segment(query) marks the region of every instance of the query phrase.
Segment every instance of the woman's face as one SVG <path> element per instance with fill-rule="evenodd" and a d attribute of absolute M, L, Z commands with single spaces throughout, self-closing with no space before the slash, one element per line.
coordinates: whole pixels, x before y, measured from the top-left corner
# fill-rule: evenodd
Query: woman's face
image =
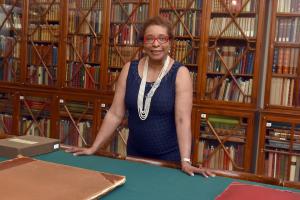
<path fill-rule="evenodd" d="M 169 50 L 171 46 L 169 39 L 168 33 L 167 32 L 167 28 L 159 25 L 151 25 L 146 28 L 144 35 L 144 49 L 145 53 L 149 56 L 149 59 L 156 62 L 161 61 L 161 63 L 168 53 Z"/>

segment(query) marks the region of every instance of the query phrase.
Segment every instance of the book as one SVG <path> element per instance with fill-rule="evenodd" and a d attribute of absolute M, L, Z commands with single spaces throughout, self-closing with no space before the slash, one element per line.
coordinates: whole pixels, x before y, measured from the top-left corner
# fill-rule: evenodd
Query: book
<path fill-rule="evenodd" d="M 22 157 L 0 162 L 0 174 L 1 180 L 0 187 L 1 199 L 24 199 L 37 200 L 41 199 L 50 200 L 62 199 L 67 200 L 95 199 L 109 192 L 118 186 L 125 183 L 125 176 L 116 175 L 112 174 L 89 170 L 70 166 L 42 161 L 27 157 Z"/>
<path fill-rule="evenodd" d="M 245 200 L 253 200 L 251 199 L 259 200 L 263 200 L 267 199 L 278 200 L 287 199 L 292 200 L 296 200 L 300 199 L 300 193 L 293 192 L 289 191 L 270 188 L 262 186 L 246 184 L 245 183 L 233 182 L 215 199 L 218 200 L 240 200 L 241 198 Z"/>
<path fill-rule="evenodd" d="M 29 135 L 25 135 L 23 136 L 19 136 L 10 138 L 2 139 L 0 141 L 0 155 L 1 157 L 14 158 L 18 156 L 18 155 L 29 156 L 33 156 L 37 155 L 51 152 L 59 149 L 60 143 L 59 139 L 55 139 L 37 136 Z"/>

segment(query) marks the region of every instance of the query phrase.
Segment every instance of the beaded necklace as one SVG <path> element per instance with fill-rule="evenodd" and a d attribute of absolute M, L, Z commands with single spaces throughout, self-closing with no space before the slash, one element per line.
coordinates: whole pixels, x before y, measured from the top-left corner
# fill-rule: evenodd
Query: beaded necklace
<path fill-rule="evenodd" d="M 150 108 L 151 100 L 156 90 L 159 86 L 162 79 L 165 75 L 169 66 L 170 58 L 171 57 L 167 56 L 164 62 L 163 68 L 161 70 L 159 74 L 159 75 L 146 96 L 145 102 L 145 106 L 144 103 L 144 97 L 146 82 L 148 71 L 148 63 L 149 57 L 146 57 L 146 58 L 143 71 L 143 75 L 139 89 L 138 97 L 137 100 L 138 110 L 139 116 L 141 120 L 146 120 L 148 116 Z"/>

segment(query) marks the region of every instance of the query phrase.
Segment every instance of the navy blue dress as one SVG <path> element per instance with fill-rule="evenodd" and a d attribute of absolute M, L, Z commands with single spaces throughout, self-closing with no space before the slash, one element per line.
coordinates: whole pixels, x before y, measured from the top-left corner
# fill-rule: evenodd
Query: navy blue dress
<path fill-rule="evenodd" d="M 141 79 L 138 73 L 138 61 L 136 60 L 131 62 L 126 83 L 126 90 L 125 101 L 128 117 L 129 135 L 127 145 L 127 155 L 178 162 L 180 161 L 180 155 L 176 131 L 175 120 L 175 82 L 178 69 L 182 66 L 179 62 L 175 62 L 171 68 L 163 78 L 152 99 L 148 116 L 146 120 L 140 120 L 137 107 L 137 98 Z M 146 82 L 145 95 L 149 92 L 153 83 Z"/>

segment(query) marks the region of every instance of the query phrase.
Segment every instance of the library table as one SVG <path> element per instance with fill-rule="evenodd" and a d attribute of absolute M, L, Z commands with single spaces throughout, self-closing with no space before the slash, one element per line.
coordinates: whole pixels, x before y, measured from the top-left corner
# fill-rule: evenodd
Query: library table
<path fill-rule="evenodd" d="M 290 190 L 300 192 L 300 190 L 265 184 L 219 176 L 212 178 L 205 178 L 199 175 L 192 177 L 185 174 L 178 169 L 170 168 L 128 160 L 117 159 L 101 156 L 75 156 L 62 150 L 38 156 L 34 157 L 41 160 L 84 168 L 99 171 L 118 174 L 126 176 L 126 183 L 102 198 L 106 200 L 114 200 L 118 199 L 123 200 L 129 199 L 130 200 L 151 200 L 155 199 L 174 200 L 180 199 L 184 200 L 195 199 L 202 199 L 209 200 L 214 198 L 224 191 L 225 188 L 232 182 L 236 181 L 254 184 L 266 185 L 268 187 Z M 251 177 L 244 176 L 251 181 Z M 221 171 L 216 171 L 216 173 L 222 173 Z M 230 174 L 234 176 L 235 172 Z"/>

